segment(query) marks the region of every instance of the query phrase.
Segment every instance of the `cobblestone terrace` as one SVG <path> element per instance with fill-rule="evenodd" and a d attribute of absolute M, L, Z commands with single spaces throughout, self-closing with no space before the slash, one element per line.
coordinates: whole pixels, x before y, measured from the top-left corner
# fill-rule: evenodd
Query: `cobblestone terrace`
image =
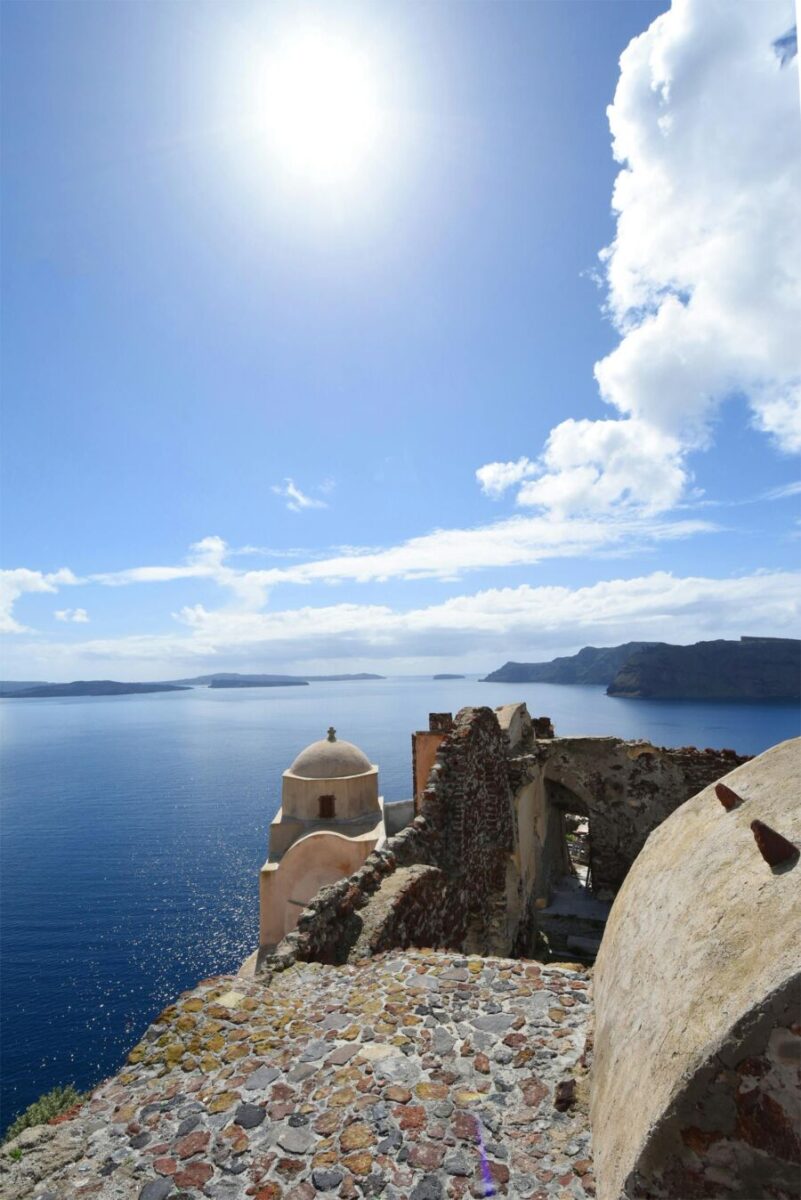
<path fill-rule="evenodd" d="M 266 984 L 229 976 L 206 980 L 163 1013 L 134 1049 L 121 1073 L 100 1086 L 78 1114 L 60 1124 L 29 1129 L 0 1153 L 5 1199 L 193 1200 L 200 1196 L 223 1200 L 313 1200 L 317 1196 L 424 1200 L 493 1195 L 551 1200 L 581 1200 L 595 1194 L 586 1108 L 585 1048 L 590 1010 L 587 975 L 581 967 L 461 956 L 441 952 L 405 951 L 342 967 L 298 964 Z"/>

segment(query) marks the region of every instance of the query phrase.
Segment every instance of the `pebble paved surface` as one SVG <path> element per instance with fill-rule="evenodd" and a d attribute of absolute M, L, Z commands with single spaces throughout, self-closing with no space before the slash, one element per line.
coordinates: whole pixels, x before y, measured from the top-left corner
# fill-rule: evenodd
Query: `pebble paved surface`
<path fill-rule="evenodd" d="M 32 1128 L 0 1151 L 0 1188 L 8 1199 L 180 1200 L 204 1196 L 217 1200 L 312 1200 L 316 1197 L 382 1196 L 387 1200 L 422 1200 L 499 1195 L 547 1200 L 578 1200 L 595 1195 L 586 1104 L 585 1046 L 591 1010 L 586 970 L 576 965 L 462 957 L 448 952 L 405 951 L 383 955 L 357 966 L 296 965 L 265 984 L 230 976 L 205 981 L 165 1010 L 130 1054 L 127 1067 L 98 1088 L 79 1114 L 57 1125 Z"/>

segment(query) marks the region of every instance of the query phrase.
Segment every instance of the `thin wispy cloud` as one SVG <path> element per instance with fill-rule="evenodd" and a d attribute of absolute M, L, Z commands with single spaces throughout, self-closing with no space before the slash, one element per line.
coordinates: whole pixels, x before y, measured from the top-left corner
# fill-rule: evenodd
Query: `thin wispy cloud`
<path fill-rule="evenodd" d="M 472 571 L 534 564 L 552 558 L 585 557 L 632 549 L 707 533 L 717 528 L 711 522 L 700 520 L 651 520 L 638 518 L 556 520 L 542 517 L 517 516 L 472 528 L 440 529 L 386 548 L 346 547 L 335 553 L 284 566 L 244 570 L 229 564 L 229 551 L 222 539 L 209 537 L 194 545 L 184 565 L 147 566 L 91 576 L 93 580 L 110 586 L 169 581 L 181 578 L 206 578 L 233 589 L 270 589 L 282 584 L 338 583 L 348 581 L 363 583 L 384 582 L 390 579 L 453 579 Z"/>
<path fill-rule="evenodd" d="M 273 485 L 271 490 L 285 500 L 287 509 L 293 512 L 300 512 L 310 509 L 322 509 L 328 507 L 327 501 L 304 494 L 291 478 L 287 477 L 281 485 Z M 325 481 L 329 484 L 328 491 L 334 485 L 329 481 Z"/>
<path fill-rule="evenodd" d="M 770 501 L 788 498 L 797 495 L 801 495 L 801 480 L 790 483 L 786 485 L 772 489 L 762 494 L 761 499 Z"/>
<path fill-rule="evenodd" d="M 136 566 L 117 571 L 92 573 L 80 582 L 70 571 L 47 577 L 36 571 L 7 572 L 5 591 L 5 632 L 24 632 L 26 627 L 18 624 L 11 615 L 13 603 L 25 591 L 56 590 L 56 582 L 91 583 L 115 588 L 147 584 L 166 584 L 188 580 L 207 580 L 230 592 L 238 609 L 256 611 L 264 607 L 274 589 L 282 585 L 338 584 L 348 582 L 364 584 L 401 580 L 433 579 L 451 583 L 472 572 L 533 565 L 550 559 L 623 557 L 657 545 L 713 532 L 718 526 L 701 519 L 653 520 L 635 514 L 606 519 L 517 516 L 471 528 L 439 529 L 389 547 L 340 547 L 335 552 L 266 568 L 244 568 L 233 561 L 239 552 L 215 534 L 193 543 L 183 563 Z"/>

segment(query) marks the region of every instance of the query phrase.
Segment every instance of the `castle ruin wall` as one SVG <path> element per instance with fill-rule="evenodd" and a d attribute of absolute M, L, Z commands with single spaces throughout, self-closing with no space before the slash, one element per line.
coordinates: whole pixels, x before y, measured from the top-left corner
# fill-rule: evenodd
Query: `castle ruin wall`
<path fill-rule="evenodd" d="M 357 872 L 319 891 L 299 917 L 297 930 L 287 936 L 273 955 L 262 954 L 259 969 L 272 968 L 297 960 L 331 963 L 355 961 L 384 949 L 429 946 L 482 954 L 533 955 L 537 933 L 537 912 L 547 901 L 553 880 L 571 871 L 565 837 L 564 810 L 586 812 L 591 823 L 591 867 L 594 886 L 614 895 L 650 832 L 699 788 L 745 760 L 728 751 L 660 748 L 615 738 L 555 738 L 548 718 L 531 719 L 523 703 L 499 708 L 465 708 L 452 721 L 436 713 L 437 752 L 424 789 L 417 795 L 415 820 L 369 855 Z"/>

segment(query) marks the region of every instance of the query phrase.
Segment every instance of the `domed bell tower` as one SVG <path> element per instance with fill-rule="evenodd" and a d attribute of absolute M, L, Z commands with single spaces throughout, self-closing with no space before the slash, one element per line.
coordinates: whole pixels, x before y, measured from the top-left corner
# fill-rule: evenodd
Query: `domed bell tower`
<path fill-rule="evenodd" d="M 299 913 L 320 889 L 356 871 L 370 852 L 385 840 L 383 800 L 378 791 L 378 769 L 355 744 L 337 739 L 335 728 L 329 727 L 326 737 L 304 748 L 283 774 L 281 807 L 270 826 L 269 856 L 260 873 L 260 946 L 272 947 L 296 926 Z"/>

